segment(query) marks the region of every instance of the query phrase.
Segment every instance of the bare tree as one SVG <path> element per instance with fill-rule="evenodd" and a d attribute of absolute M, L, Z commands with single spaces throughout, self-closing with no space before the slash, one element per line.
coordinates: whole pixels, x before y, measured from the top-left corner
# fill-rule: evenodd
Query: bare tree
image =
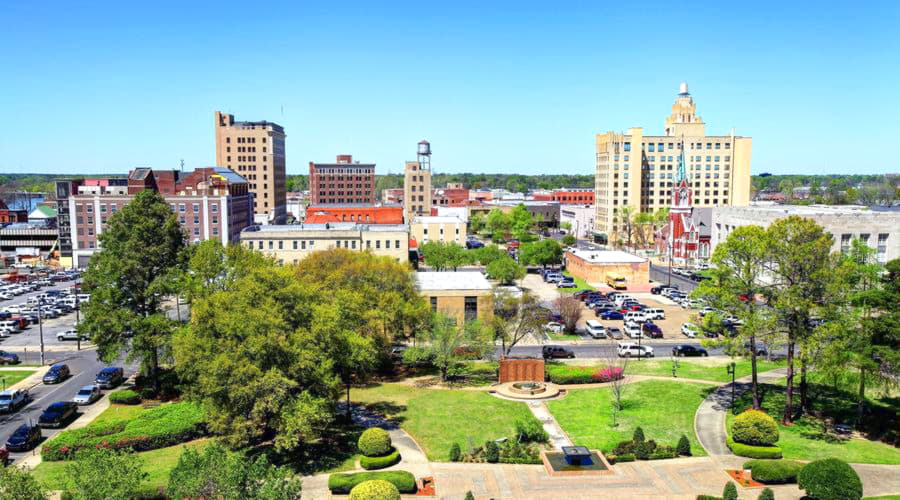
<path fill-rule="evenodd" d="M 565 295 L 561 294 L 554 302 L 554 307 L 558 310 L 566 332 L 571 334 L 575 332 L 577 323 L 581 318 L 583 311 L 580 302 L 571 295 Z"/>
<path fill-rule="evenodd" d="M 541 307 L 539 299 L 528 290 L 523 290 L 519 295 L 502 288 L 495 288 L 494 295 L 494 314 L 493 325 L 496 337 L 500 339 L 503 354 L 508 356 L 515 345 L 525 339 L 531 338 L 537 340 L 542 339 L 542 328 L 547 319 L 545 308 Z"/>
<path fill-rule="evenodd" d="M 612 427 L 618 426 L 617 418 L 623 407 L 624 390 L 626 383 L 625 378 L 629 361 L 629 357 L 619 357 L 614 349 L 608 352 L 604 358 L 607 372 L 611 375 L 609 382 L 613 399 L 612 412 Z"/>

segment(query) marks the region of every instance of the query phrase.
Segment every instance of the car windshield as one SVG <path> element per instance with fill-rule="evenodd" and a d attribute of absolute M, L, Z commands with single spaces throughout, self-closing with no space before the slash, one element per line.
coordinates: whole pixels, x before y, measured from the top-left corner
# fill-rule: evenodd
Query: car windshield
<path fill-rule="evenodd" d="M 78 392 L 78 395 L 85 396 L 91 395 L 92 391 L 93 390 L 87 389 L 83 389 Z"/>
<path fill-rule="evenodd" d="M 28 432 L 28 428 L 26 427 L 21 427 L 15 431 L 11 437 L 14 438 L 23 438 L 27 436 Z"/>
<path fill-rule="evenodd" d="M 0 401 L 6 401 L 11 400 L 11 395 L 7 394 L 0 394 Z"/>

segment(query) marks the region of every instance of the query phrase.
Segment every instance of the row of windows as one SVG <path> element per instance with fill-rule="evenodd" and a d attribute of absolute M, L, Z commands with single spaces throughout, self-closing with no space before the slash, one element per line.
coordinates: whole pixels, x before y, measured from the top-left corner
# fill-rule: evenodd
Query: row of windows
<path fill-rule="evenodd" d="M 256 138 L 254 137 L 238 137 L 236 141 L 238 143 L 244 144 L 245 143 L 256 143 Z M 226 143 L 231 143 L 231 139 L 230 137 L 226 137 Z M 266 144 L 267 140 L 264 136 L 263 137 L 261 142 Z"/>
<path fill-rule="evenodd" d="M 315 166 L 314 174 L 317 178 L 321 178 L 323 176 L 336 176 L 342 178 L 346 176 L 350 181 L 353 174 L 365 174 L 367 177 L 375 173 L 372 169 L 354 168 L 333 168 L 329 167 Z M 357 175 L 355 180 L 363 180 L 363 177 Z"/>
<path fill-rule="evenodd" d="M 654 151 L 662 152 L 667 149 L 672 150 L 676 148 L 681 150 L 681 143 L 651 143 L 646 143 L 646 150 L 649 152 L 656 152 Z M 730 149 L 731 144 L 727 142 L 725 143 L 715 142 L 717 143 L 706 143 L 706 150 L 715 149 L 722 149 L 724 143 L 724 149 Z M 690 149 L 703 150 L 703 143 L 689 143 Z M 624 142 L 624 151 L 631 151 L 631 142 Z"/>
<path fill-rule="evenodd" d="M 257 244 L 256 248 L 260 250 L 266 249 L 271 250 L 285 250 L 285 240 L 257 240 Z M 293 250 L 313 250 L 315 247 L 316 240 L 292 240 L 289 242 Z M 335 240 L 335 246 L 338 248 L 357 249 L 357 240 Z M 374 241 L 374 249 L 378 250 L 382 248 L 382 240 L 366 240 L 365 245 L 365 249 L 372 249 Z M 392 241 L 395 249 L 401 249 L 401 244 L 402 240 L 383 240 L 384 248 L 391 249 Z M 246 246 L 253 248 L 253 241 L 248 241 Z M 359 249 L 363 248 L 363 242 L 359 241 Z"/>

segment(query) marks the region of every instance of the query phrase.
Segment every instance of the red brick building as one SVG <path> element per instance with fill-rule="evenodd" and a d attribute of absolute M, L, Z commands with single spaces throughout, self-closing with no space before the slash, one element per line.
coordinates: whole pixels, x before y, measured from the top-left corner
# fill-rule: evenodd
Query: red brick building
<path fill-rule="evenodd" d="M 582 189 L 578 188 L 573 188 L 569 189 L 560 189 L 535 191 L 531 194 L 534 201 L 554 201 L 558 202 L 562 205 L 594 205 L 595 198 L 593 189 L 587 188 Z"/>
<path fill-rule="evenodd" d="M 403 207 L 399 205 L 383 205 L 379 206 L 365 205 L 322 205 L 318 206 L 308 206 L 306 213 L 305 224 L 320 224 L 336 222 L 353 222 L 369 224 L 403 224 Z"/>
<path fill-rule="evenodd" d="M 358 162 L 353 162 L 352 155 L 338 155 L 335 163 L 309 163 L 309 175 L 310 197 L 312 205 L 339 204 L 368 204 L 373 205 L 375 201 L 375 164 L 362 164 Z"/>
<path fill-rule="evenodd" d="M 28 222 L 28 210 L 17 210 L 9 209 L 5 202 L 0 199 L 0 224 L 5 224 L 21 222 Z"/>

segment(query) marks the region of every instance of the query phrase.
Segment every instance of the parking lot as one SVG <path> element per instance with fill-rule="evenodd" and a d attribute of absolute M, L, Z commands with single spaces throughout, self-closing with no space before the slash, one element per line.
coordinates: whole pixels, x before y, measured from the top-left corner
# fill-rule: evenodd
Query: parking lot
<path fill-rule="evenodd" d="M 77 342 L 73 340 L 58 340 L 57 335 L 75 327 L 76 319 L 80 314 L 74 311 L 54 318 L 44 318 L 38 323 L 31 323 L 16 333 L 10 333 L 9 337 L 0 338 L 0 349 L 19 353 L 26 352 L 30 353 L 39 350 L 41 342 L 41 330 L 43 330 L 43 341 L 45 348 L 49 350 L 68 349 L 75 349 Z M 12 297 L 10 300 L 0 300 L 0 311 L 5 311 L 11 306 L 27 306 L 29 298 L 33 297 L 51 290 L 61 291 L 69 289 L 77 282 L 73 280 L 55 282 L 50 286 L 46 286 L 36 290 Z M 82 346 L 89 345 L 87 341 L 82 340 Z M 17 312 L 12 312 L 13 316 L 17 316 Z"/>
<path fill-rule="evenodd" d="M 663 339 L 653 339 L 657 342 L 663 341 L 680 342 L 690 340 L 681 333 L 681 326 L 687 322 L 696 322 L 692 316 L 696 316 L 698 311 L 693 309 L 685 309 L 673 301 L 659 295 L 655 295 L 648 292 L 628 292 L 628 295 L 650 308 L 661 308 L 665 313 L 665 319 L 656 320 L 652 321 L 662 329 Z M 552 303 L 561 294 L 554 284 L 544 282 L 539 274 L 528 274 L 522 282 L 523 286 L 533 291 L 549 308 L 553 309 Z M 577 325 L 577 333 L 586 341 L 592 340 L 586 333 L 586 320 L 596 320 L 607 328 L 614 327 L 624 331 L 624 320 L 602 320 L 591 310 L 581 303 L 582 316 Z M 608 292 L 610 289 L 599 288 L 600 291 Z M 596 340 L 596 342 L 609 342 L 602 340 Z M 625 340 L 629 340 L 626 336 Z"/>

